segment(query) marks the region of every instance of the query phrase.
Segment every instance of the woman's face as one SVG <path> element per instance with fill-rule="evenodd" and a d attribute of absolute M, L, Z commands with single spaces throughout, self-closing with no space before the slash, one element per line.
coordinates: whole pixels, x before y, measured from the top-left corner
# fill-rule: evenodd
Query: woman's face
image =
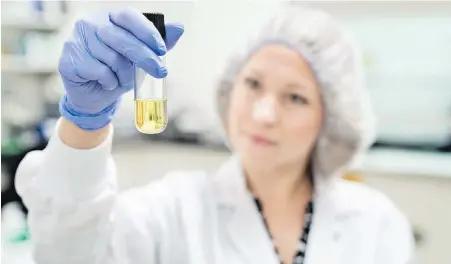
<path fill-rule="evenodd" d="M 247 61 L 239 75 L 231 93 L 228 117 L 228 130 L 230 139 L 234 149 L 238 151 L 248 164 L 252 163 L 259 166 L 270 167 L 291 164 L 299 164 L 307 159 L 319 133 L 322 122 L 323 112 L 319 87 L 309 66 L 300 54 L 282 45 L 267 45 L 259 50 Z"/>

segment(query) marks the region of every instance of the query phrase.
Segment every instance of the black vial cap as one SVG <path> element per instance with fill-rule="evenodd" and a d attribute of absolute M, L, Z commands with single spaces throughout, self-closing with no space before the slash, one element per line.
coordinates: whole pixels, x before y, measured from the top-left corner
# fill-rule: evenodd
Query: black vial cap
<path fill-rule="evenodd" d="M 143 13 L 144 16 L 150 21 L 151 21 L 159 32 L 164 41 L 165 39 L 166 41 L 166 32 L 164 19 L 164 15 L 161 13 Z"/>

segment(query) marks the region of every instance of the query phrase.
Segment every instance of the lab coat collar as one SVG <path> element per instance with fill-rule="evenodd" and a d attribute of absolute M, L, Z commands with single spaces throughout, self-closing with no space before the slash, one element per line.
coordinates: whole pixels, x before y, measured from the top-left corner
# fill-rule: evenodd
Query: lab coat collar
<path fill-rule="evenodd" d="M 218 200 L 219 206 L 224 207 L 233 208 L 240 207 L 243 200 L 250 199 L 252 200 L 252 196 L 247 189 L 245 177 L 242 168 L 239 155 L 235 154 L 219 168 L 213 178 L 214 189 L 215 189 Z M 342 181 L 339 175 L 320 175 L 319 173 L 315 173 L 314 177 L 315 185 L 315 208 L 322 206 L 327 206 L 328 209 L 338 215 L 348 214 L 357 212 L 362 209 L 362 205 L 355 201 L 355 197 L 352 197 L 342 189 L 338 187 L 340 181 Z"/>
<path fill-rule="evenodd" d="M 245 179 L 240 160 L 239 155 L 235 155 L 222 165 L 213 178 L 213 185 L 221 219 L 227 227 L 228 233 L 236 248 L 248 263 L 279 263 L 272 243 L 263 221 L 256 207 L 252 196 L 247 189 Z M 349 219 L 359 214 L 361 209 L 359 204 L 345 193 L 341 188 L 337 188 L 338 177 L 330 176 L 315 175 L 315 210 L 306 259 L 306 263 L 335 263 L 331 261 L 323 262 L 317 262 L 318 260 L 325 261 L 325 256 L 329 261 L 340 252 L 339 240 L 346 232 L 345 226 L 349 226 Z M 326 247 L 328 253 L 323 252 Z"/>
<path fill-rule="evenodd" d="M 239 156 L 234 156 L 220 167 L 213 180 L 213 186 L 218 203 L 220 220 L 226 227 L 226 231 L 230 238 L 234 247 L 246 264 L 262 263 L 263 264 L 271 264 L 280 263 L 276 254 L 270 238 L 260 214 L 259 214 L 252 196 L 247 190 L 244 175 L 239 160 Z"/>

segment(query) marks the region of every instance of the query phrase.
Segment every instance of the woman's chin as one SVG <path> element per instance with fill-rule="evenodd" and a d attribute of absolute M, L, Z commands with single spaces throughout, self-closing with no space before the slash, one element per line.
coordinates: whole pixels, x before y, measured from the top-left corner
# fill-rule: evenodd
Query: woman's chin
<path fill-rule="evenodd" d="M 264 150 L 255 147 L 249 146 L 245 148 L 240 152 L 241 155 L 247 162 L 261 166 L 266 166 L 272 164 L 279 159 L 276 151 L 272 150 L 273 151 L 262 149 Z"/>
<path fill-rule="evenodd" d="M 244 140 L 238 143 L 236 149 L 243 158 L 248 162 L 260 164 L 261 166 L 265 166 L 263 164 L 273 163 L 280 158 L 280 154 L 278 148 L 275 146 L 263 146 L 259 144 L 255 144 L 251 141 L 247 140 Z"/>

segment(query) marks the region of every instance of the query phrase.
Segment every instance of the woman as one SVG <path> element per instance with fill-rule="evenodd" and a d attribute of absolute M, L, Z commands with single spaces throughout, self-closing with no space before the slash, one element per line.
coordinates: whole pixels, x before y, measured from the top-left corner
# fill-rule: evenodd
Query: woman
<path fill-rule="evenodd" d="M 342 29 L 325 13 L 308 9 L 282 7 L 246 43 L 246 47 L 234 54 L 221 79 L 218 100 L 219 110 L 230 146 L 235 154 L 213 176 L 202 172 L 175 172 L 144 187 L 117 194 L 114 162 L 110 154 L 113 129 L 110 122 L 121 96 L 132 88 L 134 64 L 156 77 L 165 77 L 167 72 L 158 57 L 173 47 L 184 31 L 180 24 L 167 24 L 167 39 L 163 41 L 152 24 L 135 10 L 120 10 L 77 21 L 72 38 L 65 43 L 59 66 L 66 93 L 60 104 L 61 119 L 46 149 L 30 153 L 23 161 L 18 172 L 18 189 L 30 211 L 30 226 L 35 244 L 36 263 L 147 263 L 269 263 L 306 263 L 369 263 L 404 264 L 410 262 L 413 249 L 411 231 L 405 218 L 384 195 L 360 184 L 342 181 L 339 177 L 354 157 L 367 149 L 372 139 L 372 119 L 361 78 L 360 57 Z"/>

